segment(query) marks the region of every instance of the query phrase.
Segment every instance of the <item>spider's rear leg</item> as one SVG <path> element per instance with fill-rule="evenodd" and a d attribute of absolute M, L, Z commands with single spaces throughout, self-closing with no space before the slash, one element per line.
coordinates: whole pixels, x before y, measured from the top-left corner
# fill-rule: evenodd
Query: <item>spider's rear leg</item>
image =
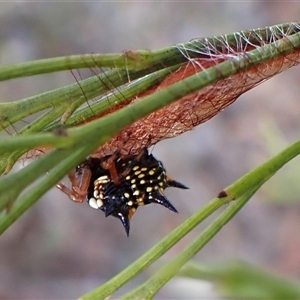
<path fill-rule="evenodd" d="M 85 201 L 92 176 L 92 173 L 89 166 L 88 165 L 83 163 L 74 170 L 71 171 L 68 175 L 69 179 L 71 183 L 72 187 L 71 189 L 66 186 L 62 183 L 60 182 L 56 185 L 58 189 L 59 189 L 64 193 L 73 201 L 79 203 L 81 203 Z"/>
<path fill-rule="evenodd" d="M 132 159 L 127 161 L 127 165 L 122 172 L 117 171 L 116 162 L 118 159 L 122 159 L 126 158 L 126 155 L 120 155 L 118 150 L 117 152 L 116 152 L 101 164 L 103 168 L 108 170 L 110 173 L 111 178 L 115 185 L 119 185 L 121 182 L 127 175 L 130 172 L 133 165 L 140 160 L 141 156 L 142 157 L 147 151 L 145 147 L 138 155 L 132 156 Z"/>

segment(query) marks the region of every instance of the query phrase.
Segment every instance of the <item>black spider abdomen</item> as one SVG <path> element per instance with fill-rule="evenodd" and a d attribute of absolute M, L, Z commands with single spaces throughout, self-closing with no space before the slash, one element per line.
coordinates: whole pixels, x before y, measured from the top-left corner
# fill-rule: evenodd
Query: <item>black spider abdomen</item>
<path fill-rule="evenodd" d="M 122 157 L 115 160 L 115 166 L 120 178 L 118 184 L 114 183 L 108 170 L 102 168 L 101 164 L 104 159 L 100 159 L 90 158 L 88 162 L 92 173 L 92 179 L 88 191 L 87 200 L 91 207 L 104 211 L 106 216 L 111 215 L 120 219 L 126 231 L 129 236 L 130 224 L 130 219 L 138 207 L 152 203 L 157 203 L 162 205 L 174 212 L 177 212 L 176 208 L 172 205 L 164 195 L 164 190 L 168 187 L 175 187 L 185 189 L 187 188 L 180 183 L 169 178 L 161 162 L 155 159 L 151 153 L 150 155 L 146 149 L 141 155 Z"/>

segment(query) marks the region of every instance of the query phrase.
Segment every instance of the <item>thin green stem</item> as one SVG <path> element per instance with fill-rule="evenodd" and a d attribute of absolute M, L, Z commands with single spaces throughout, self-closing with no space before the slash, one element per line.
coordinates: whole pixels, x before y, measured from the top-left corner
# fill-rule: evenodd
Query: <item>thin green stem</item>
<path fill-rule="evenodd" d="M 183 250 L 173 259 L 169 262 L 164 265 L 157 273 L 144 283 L 137 288 L 123 296 L 121 299 L 132 299 L 152 299 L 155 294 L 173 277 L 174 277 L 183 265 L 187 262 L 196 254 L 225 226 L 247 202 L 257 190 L 261 186 L 257 186 L 249 190 L 245 194 L 245 195 L 230 204 L 230 206 L 218 217 L 191 243 Z"/>
<path fill-rule="evenodd" d="M 85 295 L 81 297 L 82 300 L 93 299 L 103 299 L 109 296 L 131 279 L 135 277 L 160 257 L 166 252 L 181 239 L 186 235 L 194 228 L 213 213 L 225 203 L 217 198 L 215 198 L 207 204 L 196 213 L 171 232 L 168 236 L 163 239 L 138 259 L 133 262 L 130 266 L 125 269 L 109 281 L 100 287 Z"/>
<path fill-rule="evenodd" d="M 81 153 L 85 150 L 80 147 L 76 149 L 71 149 L 69 148 L 60 150 L 56 150 L 43 156 L 40 160 L 43 160 L 43 164 L 33 162 L 33 163 L 29 165 L 30 169 L 23 169 L 26 177 L 18 181 L 18 177 L 22 178 L 22 172 L 17 172 L 18 176 L 19 177 L 13 175 L 13 181 L 11 177 L 7 179 L 8 184 L 3 180 L 0 185 L 0 190 L 2 190 L 3 184 L 9 193 L 1 194 L 0 199 L 0 209 L 3 210 L 10 202 L 14 200 L 20 191 L 17 187 L 19 182 L 21 181 L 23 186 L 27 185 L 38 178 L 42 176 L 41 180 L 30 189 L 27 193 L 22 196 L 22 198 L 13 205 L 9 212 L 0 219 L 0 235 L 4 232 L 27 210 L 41 198 L 43 194 L 49 190 L 53 186 L 61 179 L 65 176 L 66 170 L 71 170 L 73 161 L 78 158 L 79 155 L 86 156 Z M 52 165 L 55 160 L 56 165 Z M 43 169 L 39 166 L 43 166 Z"/>
<path fill-rule="evenodd" d="M 278 39 L 292 35 L 300 31 L 299 23 L 290 23 L 285 23 L 269 27 L 243 31 L 236 33 L 219 36 L 204 39 L 196 39 L 187 43 L 154 51 L 142 50 L 126 51 L 122 53 L 106 54 L 86 54 L 52 58 L 45 59 L 8 66 L 2 66 L 0 70 L 0 81 L 21 77 L 74 69 L 99 67 L 97 68 L 117 68 L 127 70 L 141 70 L 154 65 L 162 65 L 166 67 L 176 64 L 185 62 L 186 58 L 180 49 L 186 49 L 186 57 L 206 57 L 207 45 L 213 45 L 215 51 L 222 51 L 225 45 L 232 47 L 236 46 L 238 40 L 241 49 L 245 49 L 248 44 L 261 46 L 262 42 L 267 43 L 272 42 L 274 38 Z"/>
<path fill-rule="evenodd" d="M 236 182 L 232 185 L 228 186 L 225 191 L 228 196 L 229 201 L 236 198 L 240 197 L 244 192 L 246 188 L 250 188 L 268 180 L 283 166 L 288 162 L 300 154 L 300 139 L 274 157 L 251 172 L 242 177 Z"/>
<path fill-rule="evenodd" d="M 191 249 L 185 250 L 188 255 L 193 255 L 203 247 L 237 212 L 248 200 L 254 194 L 258 188 L 274 175 L 276 171 L 300 153 L 299 145 L 300 141 L 298 141 L 264 164 L 253 170 L 231 185 L 231 190 L 239 191 L 238 195 L 229 207 L 213 224 L 203 232 L 197 241 L 193 245 Z M 174 243 L 173 239 L 176 238 L 176 242 L 189 232 L 203 220 L 213 212 L 222 205 L 228 201 L 228 198 L 216 198 L 187 220 L 178 227 L 172 233 L 162 240 L 162 244 L 165 248 L 154 247 L 134 263 L 115 277 L 100 287 L 85 295 L 82 299 L 87 299 L 98 298 L 102 299 L 111 295 L 123 285 L 142 271 L 170 248 Z M 168 281 L 177 271 L 179 264 L 175 263 L 175 270 L 172 266 L 170 273 L 166 278 Z M 187 261 L 188 257 L 183 256 L 177 261 L 180 263 Z M 159 288 L 163 285 L 158 285 L 157 280 L 154 280 L 155 286 Z M 147 285 L 144 285 L 142 289 L 146 289 L 149 292 Z M 168 272 L 166 268 L 161 274 Z M 149 289 L 156 292 L 159 289 Z M 134 296 L 129 293 L 128 298 Z M 169 238 L 173 241 L 169 244 Z M 254 183 L 252 178 L 256 178 Z M 139 293 L 137 297 L 141 296 Z"/>

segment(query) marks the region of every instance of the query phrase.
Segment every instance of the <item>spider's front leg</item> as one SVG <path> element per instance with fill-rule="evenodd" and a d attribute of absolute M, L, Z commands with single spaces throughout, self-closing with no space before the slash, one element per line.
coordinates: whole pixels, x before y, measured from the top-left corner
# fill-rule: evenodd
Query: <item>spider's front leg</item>
<path fill-rule="evenodd" d="M 71 189 L 64 185 L 64 184 L 60 182 L 55 186 L 59 189 L 64 193 L 73 201 L 79 203 L 81 203 L 85 201 L 90 183 L 92 177 L 92 173 L 88 164 L 83 163 L 74 170 L 71 171 L 68 176 L 71 183 L 72 187 Z"/>

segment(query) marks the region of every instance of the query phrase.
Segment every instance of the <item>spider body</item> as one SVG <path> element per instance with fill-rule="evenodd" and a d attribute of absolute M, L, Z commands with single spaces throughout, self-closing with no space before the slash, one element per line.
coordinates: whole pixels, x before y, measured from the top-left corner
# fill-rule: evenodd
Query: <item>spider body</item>
<path fill-rule="evenodd" d="M 164 194 L 164 190 L 168 187 L 174 187 L 184 189 L 188 189 L 184 185 L 172 179 L 166 174 L 166 170 L 161 162 L 155 159 L 153 155 L 148 153 L 146 148 L 138 155 L 116 157 L 113 161 L 113 173 L 118 175 L 118 178 L 114 178 L 109 168 L 103 167 L 104 163 L 110 159 L 110 157 L 99 158 L 90 157 L 77 167 L 73 176 L 77 182 L 83 182 L 86 186 L 82 188 L 75 187 L 73 182 L 73 191 L 68 190 L 62 185 L 57 185 L 61 190 L 69 195 L 71 199 L 77 202 L 82 202 L 85 197 L 91 208 L 103 210 L 106 217 L 111 215 L 120 219 L 125 229 L 127 235 L 129 235 L 130 225 L 130 219 L 136 211 L 139 206 L 143 206 L 152 203 L 156 203 L 162 205 L 172 211 L 177 212 L 176 208 L 171 204 Z M 80 194 L 80 197 L 76 198 L 76 194 Z"/>
<path fill-rule="evenodd" d="M 120 177 L 119 184 L 115 184 L 108 170 L 101 168 L 101 160 L 90 157 L 90 164 L 92 172 L 92 178 L 87 195 L 87 200 L 90 206 L 96 209 L 101 209 L 107 216 L 111 215 L 120 219 L 128 236 L 130 227 L 130 219 L 139 206 L 155 203 L 161 204 L 173 212 L 177 212 L 176 208 L 172 205 L 164 195 L 164 190 L 168 187 L 175 187 L 185 189 L 187 188 L 180 183 L 169 178 L 161 162 L 155 159 L 151 153 L 150 155 L 146 149 L 142 154 L 137 156 L 132 156 L 122 157 L 115 160 L 115 167 Z"/>

